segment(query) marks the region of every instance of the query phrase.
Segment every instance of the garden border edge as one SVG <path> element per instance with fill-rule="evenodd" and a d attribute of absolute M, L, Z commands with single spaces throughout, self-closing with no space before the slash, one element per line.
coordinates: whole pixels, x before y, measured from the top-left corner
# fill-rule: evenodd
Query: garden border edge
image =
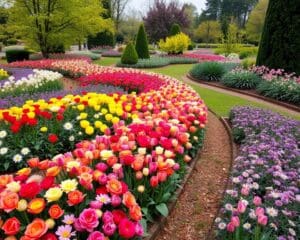
<path fill-rule="evenodd" d="M 237 89 L 231 88 L 221 85 L 216 84 L 212 82 L 202 81 L 204 80 L 199 80 L 193 77 L 189 74 L 187 74 L 186 77 L 190 80 L 194 82 L 203 84 L 214 87 L 237 93 L 260 99 L 265 101 L 271 103 L 287 108 L 287 109 L 295 111 L 300 113 L 300 107 L 299 107 L 295 105 L 280 101 L 270 98 L 257 94 L 252 93 L 245 91 Z"/>
<path fill-rule="evenodd" d="M 175 192 L 173 196 L 174 201 L 170 201 L 167 205 L 169 212 L 168 216 L 164 217 L 165 216 L 160 216 L 150 228 L 148 232 L 148 236 L 142 238 L 142 240 L 155 240 L 159 235 L 159 234 L 165 225 L 169 216 L 174 210 L 177 202 L 179 198 L 184 191 L 187 183 L 190 178 L 195 167 L 197 162 L 201 160 L 201 154 L 202 148 L 199 148 L 197 154 L 192 161 L 191 165 L 188 168 L 187 173 L 184 178 L 179 188 Z M 222 195 L 222 200 L 228 185 L 232 167 L 233 160 L 237 153 L 236 145 L 235 144 L 231 132 L 231 128 L 225 119 L 225 118 L 218 116 L 215 112 L 208 108 L 208 111 L 212 113 L 221 122 L 227 133 L 230 140 L 231 156 L 231 160 L 229 168 L 229 173 Z M 210 239 L 209 237 L 212 235 L 214 227 L 213 222 L 206 236 L 206 239 Z M 216 213 L 215 218 L 218 216 L 221 208 L 221 204 Z"/>

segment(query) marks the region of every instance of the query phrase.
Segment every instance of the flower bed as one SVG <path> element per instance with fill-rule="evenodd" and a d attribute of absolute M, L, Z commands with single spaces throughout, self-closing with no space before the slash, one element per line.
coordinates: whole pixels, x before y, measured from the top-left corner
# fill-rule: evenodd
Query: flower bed
<path fill-rule="evenodd" d="M 221 218 L 216 219 L 219 239 L 296 239 L 299 234 L 299 204 L 300 200 L 299 179 L 299 168 L 300 152 L 299 148 L 300 126 L 300 122 L 292 120 L 270 111 L 255 108 L 245 107 L 236 107 L 231 112 L 231 121 L 233 128 L 233 133 L 236 141 L 241 143 L 239 156 L 234 161 L 230 187 L 226 192 L 224 204 L 221 213 Z"/>
<path fill-rule="evenodd" d="M 58 90 L 62 89 L 62 83 L 58 80 L 63 76 L 56 72 L 49 71 L 45 70 L 33 70 L 33 73 L 28 75 L 28 76 L 17 79 L 13 76 L 9 77 L 8 80 L 2 81 L 0 83 L 1 90 L 0 93 L 0 98 L 3 98 L 7 96 L 18 96 L 26 92 L 26 93 L 31 94 L 39 92 L 44 92 Z"/>
<path fill-rule="evenodd" d="M 184 57 L 197 59 L 199 62 L 206 61 L 226 61 L 226 57 L 218 55 L 212 54 L 203 54 L 202 52 L 198 52 L 196 51 L 192 53 L 184 53 L 183 55 Z"/>
<path fill-rule="evenodd" d="M 1 163 L 2 173 L 8 169 L 12 171 L 26 166 L 14 175 L 0 175 L 0 211 L 3 222 L 0 239 L 14 234 L 17 239 L 25 240 L 33 236 L 39 239 L 57 239 L 63 236 L 85 239 L 133 239 L 143 234 L 142 222 L 146 230 L 146 221 L 152 221 L 155 216 L 169 214 L 166 204 L 182 179 L 187 165 L 202 144 L 207 115 L 207 108 L 193 89 L 175 79 L 157 74 L 151 74 L 131 69 L 105 68 L 82 61 L 56 61 L 46 66 L 72 72 L 73 76 L 84 75 L 80 80 L 83 85 L 98 83 L 109 83 L 130 90 L 137 90 L 139 93 L 119 94 L 115 93 L 109 95 L 90 92 L 84 94 L 68 95 L 47 100 L 27 101 L 23 106 L 0 110 Z M 92 88 L 97 86 L 87 85 Z"/>

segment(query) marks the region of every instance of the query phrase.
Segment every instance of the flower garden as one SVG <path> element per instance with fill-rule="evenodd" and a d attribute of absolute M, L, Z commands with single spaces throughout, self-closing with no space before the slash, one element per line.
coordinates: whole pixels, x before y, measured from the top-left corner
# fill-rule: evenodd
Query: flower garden
<path fill-rule="evenodd" d="M 299 34 L 292 29 L 299 29 L 299 22 L 290 20 L 296 15 L 295 7 L 280 0 L 268 1 L 218 1 L 206 0 L 206 8 L 199 14 L 196 6 L 173 0 L 169 1 L 156 0 L 150 3 L 147 15 L 137 17 L 134 9 L 123 15 L 129 1 L 92 0 L 88 1 L 39 0 L 26 5 L 22 0 L 16 0 L 0 6 L 0 240 L 208 240 L 298 240 L 300 235 L 300 75 L 298 50 Z M 278 15 L 289 15 L 277 21 Z"/>

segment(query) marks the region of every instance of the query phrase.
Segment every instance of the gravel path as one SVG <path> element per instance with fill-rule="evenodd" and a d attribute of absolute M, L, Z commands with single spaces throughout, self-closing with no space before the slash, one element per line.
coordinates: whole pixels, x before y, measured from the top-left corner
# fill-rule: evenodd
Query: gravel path
<path fill-rule="evenodd" d="M 257 102 L 276 109 L 287 113 L 291 115 L 300 116 L 300 113 L 291 109 L 285 108 L 287 107 L 282 106 L 260 99 L 246 95 L 231 91 L 208 85 L 197 82 L 191 80 L 185 76 L 181 78 L 185 83 L 190 84 L 195 84 L 203 88 L 205 88 L 219 92 L 242 98 L 250 101 Z"/>
<path fill-rule="evenodd" d="M 199 161 L 198 161 L 189 181 L 188 182 L 183 193 L 178 200 L 178 201 L 174 210 L 168 218 L 167 223 L 163 231 L 155 240 L 205 240 L 210 238 L 207 235 L 213 222 L 215 216 L 220 204 L 228 175 L 232 157 L 231 153 L 230 140 L 225 128 L 219 119 L 211 113 L 209 113 L 209 120 L 203 148 Z"/>

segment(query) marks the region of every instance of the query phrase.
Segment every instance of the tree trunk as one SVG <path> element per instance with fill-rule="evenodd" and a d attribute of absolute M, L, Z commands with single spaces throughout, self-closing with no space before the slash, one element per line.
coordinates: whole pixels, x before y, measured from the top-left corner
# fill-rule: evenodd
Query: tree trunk
<path fill-rule="evenodd" d="M 80 52 L 82 49 L 81 41 L 79 39 L 78 42 L 78 48 Z"/>

